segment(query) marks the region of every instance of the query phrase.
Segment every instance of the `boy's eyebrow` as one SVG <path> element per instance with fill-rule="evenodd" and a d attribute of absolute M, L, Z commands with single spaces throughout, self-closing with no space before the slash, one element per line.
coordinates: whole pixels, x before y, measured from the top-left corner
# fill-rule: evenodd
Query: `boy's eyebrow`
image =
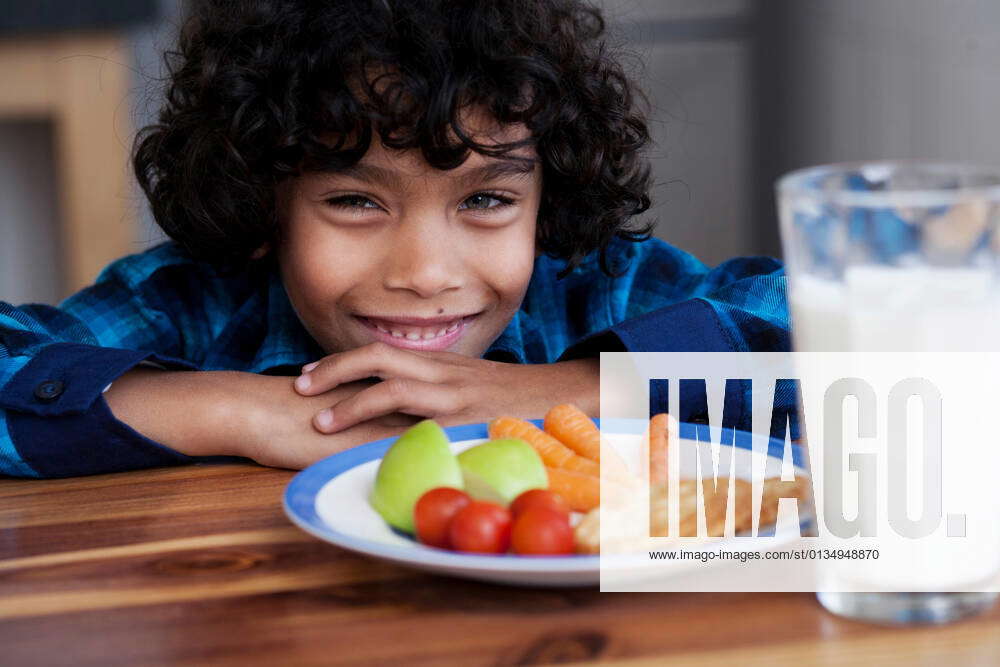
<path fill-rule="evenodd" d="M 526 177 L 533 173 L 537 161 L 527 158 L 516 158 L 512 159 L 494 159 L 481 166 L 471 169 L 458 178 L 458 182 L 463 186 L 470 186 L 495 179 L 506 177 Z"/>
<path fill-rule="evenodd" d="M 344 176 L 364 182 L 383 186 L 387 188 L 397 190 L 402 188 L 402 180 L 397 172 L 374 165 L 367 164 L 359 162 L 346 168 L 326 172 L 331 175 L 340 176 Z"/>
<path fill-rule="evenodd" d="M 492 159 L 487 163 L 467 171 L 457 178 L 457 182 L 463 187 L 469 187 L 482 182 L 505 177 L 525 177 L 533 173 L 537 161 L 529 158 L 513 158 L 509 159 Z M 344 176 L 365 182 L 383 186 L 390 189 L 402 189 L 403 180 L 398 172 L 375 165 L 360 162 L 346 168 L 329 172 L 332 175 Z"/>

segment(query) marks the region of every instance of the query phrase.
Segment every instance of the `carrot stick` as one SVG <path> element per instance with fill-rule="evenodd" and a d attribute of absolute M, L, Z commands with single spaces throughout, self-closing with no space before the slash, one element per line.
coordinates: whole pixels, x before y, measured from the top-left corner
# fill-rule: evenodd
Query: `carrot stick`
<path fill-rule="evenodd" d="M 649 427 L 649 474 L 650 484 L 667 484 L 668 438 L 668 413 L 655 414 L 650 420 Z"/>
<path fill-rule="evenodd" d="M 518 438 L 523 440 L 536 450 L 544 463 L 548 466 L 567 469 L 596 476 L 600 475 L 598 463 L 577 455 L 558 440 L 530 423 L 521 419 L 507 416 L 495 418 L 489 425 L 489 435 L 491 439 L 504 438 Z"/>
<path fill-rule="evenodd" d="M 600 461 L 600 433 L 593 421 L 576 406 L 569 404 L 561 404 L 550 409 L 544 418 L 544 430 L 581 456 L 594 461 Z"/>
<path fill-rule="evenodd" d="M 592 475 L 584 474 L 561 468 L 547 467 L 549 482 L 549 490 L 561 496 L 573 511 L 586 512 L 600 505 L 600 479 Z"/>

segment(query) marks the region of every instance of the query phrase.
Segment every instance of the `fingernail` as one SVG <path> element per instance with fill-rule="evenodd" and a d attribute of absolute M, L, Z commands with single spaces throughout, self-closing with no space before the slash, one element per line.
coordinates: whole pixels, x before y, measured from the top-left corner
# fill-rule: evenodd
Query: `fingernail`
<path fill-rule="evenodd" d="M 333 417 L 332 410 L 328 409 L 324 409 L 316 415 L 316 423 L 322 430 L 327 430 L 333 427 Z"/>
<path fill-rule="evenodd" d="M 307 373 L 309 372 L 318 366 L 319 362 L 317 361 L 318 362 L 313 362 L 306 365 L 302 367 L 302 373 Z"/>
<path fill-rule="evenodd" d="M 298 391 L 304 391 L 308 390 L 312 382 L 310 376 L 306 375 L 302 375 L 295 380 L 295 385 Z"/>

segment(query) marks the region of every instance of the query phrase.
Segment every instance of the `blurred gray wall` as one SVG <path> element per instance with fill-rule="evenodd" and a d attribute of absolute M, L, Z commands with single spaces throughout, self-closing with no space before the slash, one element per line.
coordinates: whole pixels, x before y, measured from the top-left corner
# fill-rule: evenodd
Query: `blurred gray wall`
<path fill-rule="evenodd" d="M 132 34 L 135 71 L 133 78 L 132 123 L 136 131 L 155 122 L 164 96 L 166 70 L 163 57 L 165 51 L 176 48 L 177 33 L 184 18 L 186 0 L 159 0 L 161 18 L 157 23 L 136 28 Z M 140 248 L 154 245 L 163 241 L 167 238 L 154 221 L 145 198 L 137 184 L 134 184 L 136 196 L 140 202 L 136 234 L 137 243 Z"/>
<path fill-rule="evenodd" d="M 828 162 L 890 158 L 928 158 L 1000 165 L 1000 0 L 760 0 L 759 90 L 761 111 L 757 142 L 757 226 L 765 251 L 778 253 L 771 183 L 781 173 L 791 169 Z"/>
<path fill-rule="evenodd" d="M 752 133 L 753 123 L 752 50 L 753 9 L 751 0 L 606 0 L 602 3 L 614 34 L 644 65 L 634 70 L 651 101 L 650 123 L 655 144 L 650 153 L 655 180 L 651 213 L 658 221 L 656 235 L 712 264 L 733 256 L 757 252 L 752 224 Z"/>

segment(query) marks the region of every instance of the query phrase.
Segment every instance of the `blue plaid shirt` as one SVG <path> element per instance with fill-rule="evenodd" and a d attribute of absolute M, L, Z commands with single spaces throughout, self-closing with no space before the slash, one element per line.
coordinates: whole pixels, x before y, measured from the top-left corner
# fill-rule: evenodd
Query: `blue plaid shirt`
<path fill-rule="evenodd" d="M 35 304 L 16 307 L 0 301 L 0 474 L 28 477 L 56 477 L 116 471 L 185 462 L 193 460 L 144 437 L 113 417 L 101 392 L 119 376 L 143 361 L 174 369 L 227 370 L 296 375 L 300 366 L 325 355 L 296 317 L 276 271 L 231 276 L 191 259 L 176 244 L 168 243 L 110 264 L 93 284 L 56 307 Z M 484 356 L 513 363 L 545 363 L 607 351 L 768 351 L 789 349 L 785 281 L 779 261 L 755 256 L 730 260 L 711 270 L 688 253 L 654 239 L 640 243 L 617 241 L 608 250 L 609 262 L 622 273 L 612 278 L 601 272 L 596 256 L 591 256 L 561 280 L 556 277 L 565 264 L 545 256 L 538 258 L 522 308 Z"/>

